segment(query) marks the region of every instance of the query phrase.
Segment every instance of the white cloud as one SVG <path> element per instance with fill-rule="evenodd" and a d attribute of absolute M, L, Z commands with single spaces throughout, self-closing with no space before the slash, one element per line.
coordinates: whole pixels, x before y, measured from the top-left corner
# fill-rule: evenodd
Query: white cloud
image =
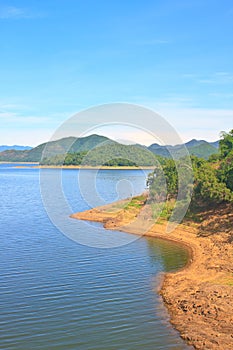
<path fill-rule="evenodd" d="M 4 128 L 5 123 L 7 125 L 16 123 L 27 124 L 34 124 L 44 122 L 46 122 L 50 119 L 48 118 L 49 117 L 28 115 L 28 108 L 29 107 L 20 105 L 12 104 L 6 104 L 2 103 L 4 104 L 0 104 L 0 114 L 1 128 Z"/>
<path fill-rule="evenodd" d="M 216 141 L 219 137 L 219 133 L 223 130 L 228 131 L 232 129 L 233 109 L 215 109 L 195 108 L 192 99 L 187 96 L 171 96 L 168 98 L 160 101 L 146 100 L 141 100 L 140 105 L 153 110 L 164 118 L 177 132 L 183 141 L 187 141 L 193 138 L 200 139 L 204 139 L 208 141 Z M 29 107 L 8 103 L 0 103 L 0 144 L 6 143 L 7 144 L 19 143 L 23 144 L 36 145 L 50 139 L 51 136 L 61 124 L 73 114 L 67 113 L 56 113 L 44 115 L 38 115 L 32 111 Z M 89 133 L 96 133 L 103 134 L 116 140 L 126 140 L 132 142 L 148 145 L 155 142 L 159 142 L 154 135 L 150 134 L 150 125 L 145 125 L 145 131 L 141 128 L 137 128 L 137 120 L 135 120 L 135 127 L 119 126 L 105 126 Z M 78 125 L 78 131 L 82 130 L 89 130 L 90 126 L 89 122 L 95 122 L 89 118 L 86 125 Z M 75 136 L 74 131 L 75 129 L 69 128 L 66 136 Z M 62 133 L 61 137 L 65 136 Z"/>
<path fill-rule="evenodd" d="M 9 144 L 7 145 L 15 144 L 30 145 L 35 146 L 43 142 L 48 141 L 53 133 L 62 121 L 68 117 L 65 113 L 56 113 L 44 115 L 43 114 L 39 115 L 29 106 L 24 105 L 1 100 L 0 103 L 0 144 Z"/>
<path fill-rule="evenodd" d="M 2 102 L 0 100 L 0 111 L 3 110 L 9 110 L 9 109 L 13 110 L 17 110 L 28 109 L 28 107 L 24 105 L 19 104 L 15 104 Z"/>
<path fill-rule="evenodd" d="M 233 117 L 233 109 L 214 109 L 192 108 L 184 108 L 182 109 L 161 109 L 160 112 L 167 121 L 173 125 L 173 126 L 181 136 L 184 141 L 189 140 L 193 138 L 200 139 L 204 139 L 208 141 L 214 141 L 218 139 L 221 131 L 229 131 L 233 127 L 232 123 Z"/>
<path fill-rule="evenodd" d="M 59 122 L 63 121 L 69 116 L 65 113 L 49 113 L 46 115 L 42 115 L 44 114 L 38 115 L 31 107 L 27 105 L 20 104 L 3 101 L 0 100 L 0 116 L 1 128 L 13 124 L 24 126 L 29 126 L 31 125 L 35 127 L 35 124 L 45 125 L 51 125 L 51 124 L 55 125 Z"/>
<path fill-rule="evenodd" d="M 2 19 L 19 18 L 23 18 L 27 17 L 27 11 L 25 9 L 12 6 L 8 6 L 10 7 L 2 7 L 0 10 L 0 18 Z"/>
<path fill-rule="evenodd" d="M 16 113 L 10 112 L 0 112 L 0 118 L 2 122 L 4 121 L 8 123 L 13 123 L 11 124 L 18 123 L 26 124 L 28 125 L 45 123 L 50 121 L 51 119 L 47 117 L 41 116 L 22 116 Z"/>
<path fill-rule="evenodd" d="M 233 93 L 226 93 L 212 92 L 214 93 L 209 93 L 209 96 L 215 97 L 223 99 L 233 99 Z"/>
<path fill-rule="evenodd" d="M 164 39 L 160 38 L 162 39 L 156 38 L 158 39 L 154 39 L 142 41 L 138 41 L 134 43 L 134 44 L 142 46 L 154 46 L 159 45 L 168 44 L 171 42 L 168 40 Z"/>
<path fill-rule="evenodd" d="M 215 72 L 211 74 L 205 76 L 201 76 L 196 74 L 189 73 L 183 74 L 183 78 L 186 78 L 194 81 L 198 83 L 205 84 L 228 84 L 233 82 L 233 74 L 232 72 L 218 71 L 220 72 Z"/>
<path fill-rule="evenodd" d="M 113 125 L 109 124 L 111 125 L 103 125 L 89 132 L 82 136 L 87 136 L 93 134 L 93 133 L 106 136 L 120 143 L 127 144 L 134 144 L 139 143 L 143 145 L 149 145 L 156 142 L 159 142 L 154 135 L 145 129 L 143 130 L 141 127 L 125 125 Z"/>
<path fill-rule="evenodd" d="M 151 100 L 153 99 L 148 99 L 142 96 L 134 96 L 133 99 L 139 104 L 146 107 L 147 106 L 150 108 L 157 110 L 161 110 L 168 109 L 168 110 L 175 109 L 194 108 L 193 107 L 195 104 L 193 97 L 182 95 L 168 94 L 162 98 Z"/>
<path fill-rule="evenodd" d="M 41 128 L 37 127 L 36 129 L 11 129 L 10 131 L 10 135 L 3 130 L 0 130 L 0 144 L 4 144 L 11 145 L 16 144 L 21 145 L 36 146 L 44 142 L 46 142 L 51 138 L 53 131 L 52 129 L 45 128 L 41 127 Z"/>
<path fill-rule="evenodd" d="M 18 7 L 14 6 L 4 6 L 0 7 L 0 19 L 27 19 L 40 17 L 43 15 L 40 13 L 32 13 L 29 9 L 25 8 Z"/>
<path fill-rule="evenodd" d="M 150 108 L 163 117 L 178 133 L 183 141 L 187 141 L 194 138 L 199 139 L 204 139 L 208 141 L 216 141 L 219 137 L 220 131 L 230 131 L 233 127 L 233 108 L 226 109 L 210 108 L 199 108 L 195 105 L 195 101 L 189 96 L 181 96 L 177 95 L 158 100 L 146 99 L 140 98 L 139 104 L 147 108 Z M 233 95 L 229 93 L 225 97 L 231 99 Z"/>

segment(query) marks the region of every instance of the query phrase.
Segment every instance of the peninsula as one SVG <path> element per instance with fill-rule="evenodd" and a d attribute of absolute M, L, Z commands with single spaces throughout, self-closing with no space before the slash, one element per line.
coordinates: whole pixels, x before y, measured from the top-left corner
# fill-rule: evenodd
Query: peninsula
<path fill-rule="evenodd" d="M 148 236 L 166 239 L 185 245 L 190 250 L 190 257 L 189 264 L 183 269 L 175 273 L 165 274 L 163 283 L 160 292 L 171 316 L 171 321 L 186 342 L 198 349 L 228 350 L 233 349 L 233 206 L 233 129 L 228 133 L 222 132 L 218 154 L 213 155 L 207 160 L 191 156 L 188 166 L 184 158 L 175 161 L 167 158 L 160 159 L 160 165 L 156 165 L 153 173 L 148 176 L 147 183 L 149 187 L 149 194 L 136 197 L 83 212 L 70 215 L 76 219 L 102 222 L 106 229 L 122 231 L 143 236 Z M 172 232 L 168 233 L 166 229 L 168 221 L 180 223 Z M 185 208 L 189 208 L 181 224 L 179 218 L 179 214 Z"/>
<path fill-rule="evenodd" d="M 185 245 L 190 253 L 189 264 L 183 269 L 174 273 L 165 273 L 163 282 L 160 292 L 169 312 L 171 322 L 185 341 L 196 349 L 233 349 L 233 249 L 230 237 L 233 233 L 231 229 L 233 222 L 232 206 L 223 206 L 215 210 L 209 210 L 202 213 L 203 217 L 202 223 L 196 223 L 191 220 L 187 220 L 170 233 L 166 233 L 166 220 L 159 220 L 144 233 L 142 228 L 145 224 L 144 220 L 147 212 L 149 217 L 150 206 L 146 202 L 146 197 L 141 196 L 126 200 L 71 215 L 72 218 L 83 220 L 102 222 L 105 228 L 120 231 L 168 240 Z"/>

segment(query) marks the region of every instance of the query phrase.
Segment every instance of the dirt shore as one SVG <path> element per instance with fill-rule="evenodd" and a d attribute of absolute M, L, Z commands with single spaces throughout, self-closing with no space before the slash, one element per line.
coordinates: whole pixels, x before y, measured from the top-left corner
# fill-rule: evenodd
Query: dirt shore
<path fill-rule="evenodd" d="M 207 349 L 229 350 L 233 349 L 233 249 L 230 237 L 232 233 L 232 221 L 225 233 L 223 225 L 222 232 L 206 231 L 205 222 L 208 229 L 213 221 L 207 214 L 202 225 L 189 222 L 189 225 L 179 225 L 172 233 L 166 233 L 166 221 L 154 224 L 149 220 L 149 206 L 135 207 L 130 207 L 127 200 L 70 215 L 74 218 L 83 220 L 103 222 L 104 228 L 166 239 L 185 245 L 190 252 L 190 261 L 184 269 L 174 273 L 166 273 L 160 293 L 170 314 L 170 321 L 179 332 L 182 338 L 196 349 L 209 350 Z M 218 223 L 218 218 L 211 213 L 211 217 Z M 231 210 L 228 216 L 232 220 Z"/>
<path fill-rule="evenodd" d="M 68 169 L 72 169 L 91 170 L 152 170 L 155 168 L 152 166 L 106 166 L 102 165 L 98 166 L 78 165 L 41 165 L 37 164 L 39 165 L 34 165 L 30 166 L 33 168 L 44 169 L 63 169 L 63 170 Z M 27 166 L 22 165 L 24 166 L 18 165 L 20 166 L 16 166 L 16 168 L 26 168 Z M 18 162 L 18 163 L 31 165 L 29 164 L 36 164 L 34 163 L 28 163 Z"/>

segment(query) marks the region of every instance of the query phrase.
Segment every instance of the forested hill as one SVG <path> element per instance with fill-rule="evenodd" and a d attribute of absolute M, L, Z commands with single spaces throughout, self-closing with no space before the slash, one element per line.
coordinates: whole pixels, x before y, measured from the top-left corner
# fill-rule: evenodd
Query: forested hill
<path fill-rule="evenodd" d="M 80 157 L 83 158 L 87 152 L 98 146 L 98 151 L 92 151 L 92 157 L 89 153 L 89 158 L 92 164 L 97 163 L 101 160 L 100 154 L 105 157 L 105 153 L 114 157 L 112 160 L 108 159 L 108 164 L 112 164 L 116 165 L 116 159 L 118 159 L 121 164 L 124 157 L 124 165 L 135 163 L 141 164 L 142 162 L 143 152 L 145 152 L 143 163 L 144 165 L 150 165 L 153 158 L 153 154 L 164 157 L 171 158 L 171 154 L 181 157 L 183 156 L 183 145 L 169 146 L 161 146 L 157 144 L 153 144 L 147 148 L 147 147 L 140 145 L 122 145 L 106 137 L 98 135 L 92 135 L 80 138 L 70 137 L 42 144 L 30 150 L 17 150 L 11 149 L 0 152 L 0 161 L 17 162 L 40 162 L 52 164 L 60 164 L 61 160 L 65 160 L 65 155 L 67 154 L 66 162 L 76 165 L 80 163 Z M 206 159 L 210 156 L 218 152 L 218 141 L 213 143 L 209 143 L 203 140 L 191 140 L 185 144 L 190 154 Z M 153 153 L 148 157 L 148 150 Z M 95 154 L 96 160 L 92 159 Z M 101 146 L 102 148 L 101 153 L 99 147 Z M 144 164 L 147 160 L 148 164 Z M 131 159 L 135 156 L 134 160 Z M 127 159 L 130 161 L 127 163 Z"/>
<path fill-rule="evenodd" d="M 33 148 L 33 147 L 28 146 L 12 145 L 13 146 L 5 145 L 1 145 L 0 148 L 0 152 L 2 152 L 8 150 L 29 150 Z"/>
<path fill-rule="evenodd" d="M 48 158 L 44 158 L 41 162 L 42 165 L 74 165 L 101 166 L 99 165 L 108 166 L 154 166 L 156 162 L 157 156 L 151 152 L 145 147 L 140 146 L 136 145 L 123 145 L 118 143 L 106 144 L 105 143 L 96 147 L 89 151 L 85 151 L 73 153 L 69 153 L 65 155 L 57 155 L 54 157 Z"/>
<path fill-rule="evenodd" d="M 3 152 L 0 152 L 0 161 L 25 162 L 40 162 L 43 158 L 43 154 L 46 154 L 46 157 L 51 158 L 57 155 L 62 155 L 68 153 L 66 152 L 73 153 L 78 152 L 87 151 L 101 144 L 115 144 L 116 142 L 106 137 L 97 135 L 92 135 L 85 137 L 80 138 L 70 137 L 64 138 L 46 143 L 41 144 L 34 148 L 30 150 L 16 151 L 18 150 L 7 150 Z"/>
<path fill-rule="evenodd" d="M 202 210 L 202 208 L 217 208 L 221 204 L 227 204 L 231 211 L 223 220 L 229 222 L 229 228 L 232 229 L 233 217 L 232 213 L 233 199 L 233 129 L 228 133 L 223 131 L 219 145 L 219 153 L 213 155 L 207 160 L 194 156 L 190 157 L 192 162 L 193 188 L 192 198 L 191 195 L 191 187 L 186 185 L 182 187 L 181 184 L 190 184 L 189 179 L 189 175 L 186 170 L 184 159 L 176 161 L 169 159 L 163 158 L 160 164 L 162 168 L 157 166 L 152 174 L 148 177 L 148 184 L 150 188 L 150 193 L 151 199 L 158 201 L 162 198 L 166 201 L 167 205 L 166 207 L 167 214 L 171 208 L 172 200 L 176 201 L 177 197 L 179 188 L 182 189 L 182 198 L 176 202 L 176 208 L 177 212 L 184 207 L 186 202 L 191 202 L 190 211 Z M 164 177 L 166 181 L 166 192 L 163 191 L 162 185 Z M 177 169 L 180 169 L 179 177 Z"/>
<path fill-rule="evenodd" d="M 196 140 L 194 139 L 184 144 L 186 147 L 190 154 L 199 157 L 206 159 L 207 159 L 213 154 L 214 154 L 218 153 L 218 149 L 219 143 L 218 141 L 210 143 L 204 140 Z M 183 156 L 184 154 L 184 150 L 183 145 L 167 146 L 162 146 L 155 143 L 149 146 L 148 149 L 152 152 L 162 157 L 171 158 L 171 154 L 172 154 L 179 158 Z"/>

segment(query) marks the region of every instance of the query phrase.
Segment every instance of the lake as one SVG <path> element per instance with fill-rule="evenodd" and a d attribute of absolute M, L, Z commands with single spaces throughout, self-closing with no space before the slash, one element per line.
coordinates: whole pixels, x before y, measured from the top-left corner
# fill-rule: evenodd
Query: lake
<path fill-rule="evenodd" d="M 185 265 L 188 255 L 184 248 L 158 239 L 142 238 L 120 232 L 105 231 L 101 225 L 82 222 L 62 216 L 61 221 L 67 222 L 76 232 L 75 236 L 69 238 L 53 225 L 50 213 L 45 210 L 40 194 L 39 169 L 27 168 L 17 169 L 11 164 L 0 164 L 0 193 L 1 197 L 0 238 L 0 349 L 25 350 L 37 349 L 50 350 L 65 350 L 69 349 L 92 350 L 142 350 L 171 349 L 176 350 L 191 349 L 179 337 L 178 333 L 170 326 L 168 316 L 160 297 L 156 292 L 162 272 L 175 270 Z M 103 200 L 107 203 L 117 199 L 140 193 L 144 190 L 146 173 L 139 170 L 100 170 L 95 180 L 95 185 Z M 70 213 L 87 209 L 92 205 L 85 198 L 85 191 L 93 186 L 89 184 L 92 180 L 91 170 L 86 170 L 81 192 L 77 185 L 78 170 L 63 170 L 62 175 L 62 184 L 65 198 L 69 201 Z M 50 169 L 47 173 L 51 180 L 59 170 Z M 50 195 L 56 197 L 55 191 L 51 189 Z"/>

